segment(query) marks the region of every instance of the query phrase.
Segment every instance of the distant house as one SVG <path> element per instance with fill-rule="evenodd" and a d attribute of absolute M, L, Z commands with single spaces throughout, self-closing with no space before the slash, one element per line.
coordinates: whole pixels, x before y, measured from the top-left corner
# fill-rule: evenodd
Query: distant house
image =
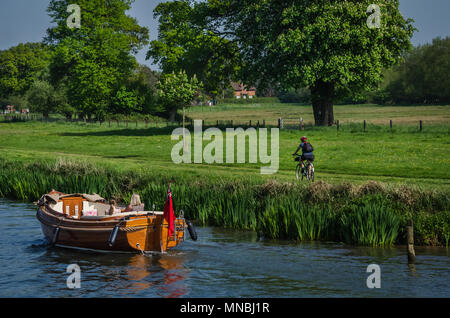
<path fill-rule="evenodd" d="M 256 88 L 252 86 L 252 87 L 247 88 L 247 86 L 241 83 L 231 82 L 231 84 L 234 90 L 234 95 L 236 99 L 241 99 L 241 98 L 245 99 L 247 98 L 251 99 L 256 96 Z"/>
<path fill-rule="evenodd" d="M 12 105 L 7 105 L 6 108 L 6 112 L 4 113 L 15 113 L 15 107 Z"/>

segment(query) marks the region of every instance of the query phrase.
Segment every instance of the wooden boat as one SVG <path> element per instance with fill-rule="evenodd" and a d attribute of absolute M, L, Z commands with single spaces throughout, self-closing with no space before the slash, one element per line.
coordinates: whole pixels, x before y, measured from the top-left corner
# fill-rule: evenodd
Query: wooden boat
<path fill-rule="evenodd" d="M 163 212 L 153 211 L 142 211 L 138 208 L 134 211 L 109 215 L 110 205 L 102 198 L 97 195 L 75 194 L 67 195 L 52 190 L 51 194 L 43 195 L 38 202 L 37 218 L 40 222 L 44 236 L 51 244 L 62 247 L 111 252 L 164 252 L 177 246 L 185 240 L 185 229 L 189 227 L 189 233 L 195 233 L 191 223 L 185 220 L 181 210 L 179 217 L 175 218 L 173 235 L 169 235 L 169 225 L 163 216 Z M 85 215 L 87 210 L 97 210 L 96 216 Z"/>

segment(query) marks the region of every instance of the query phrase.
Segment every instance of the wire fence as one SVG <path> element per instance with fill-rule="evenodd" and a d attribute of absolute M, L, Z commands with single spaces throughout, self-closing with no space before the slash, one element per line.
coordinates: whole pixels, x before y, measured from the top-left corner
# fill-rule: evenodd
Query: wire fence
<path fill-rule="evenodd" d="M 157 119 L 108 119 L 104 120 L 90 119 L 66 119 L 62 117 L 45 117 L 40 114 L 1 114 L 0 121 L 5 122 L 26 122 L 35 121 L 47 123 L 71 123 L 79 125 L 129 129 L 134 128 L 150 128 L 179 127 L 183 127 L 183 121 L 180 119 L 173 121 L 165 120 L 161 118 Z M 298 119 L 290 117 L 291 118 L 265 119 L 239 120 L 201 120 L 202 126 L 207 127 L 236 128 L 238 127 L 247 128 L 251 127 L 256 128 L 276 128 L 288 130 L 297 130 L 304 131 L 313 130 L 319 128 L 311 121 L 304 121 L 303 118 Z M 397 124 L 392 120 L 386 120 L 385 124 L 379 125 L 375 125 L 366 120 L 359 122 L 351 121 L 343 122 L 337 119 L 333 125 L 337 131 L 357 131 L 366 132 L 379 129 L 395 131 L 399 128 L 403 128 L 405 124 Z M 409 126 L 409 130 L 413 126 L 417 128 L 416 131 L 421 132 L 424 130 L 424 121 L 420 120 L 416 123 Z M 194 119 L 187 117 L 184 124 L 188 128 L 194 126 Z"/>

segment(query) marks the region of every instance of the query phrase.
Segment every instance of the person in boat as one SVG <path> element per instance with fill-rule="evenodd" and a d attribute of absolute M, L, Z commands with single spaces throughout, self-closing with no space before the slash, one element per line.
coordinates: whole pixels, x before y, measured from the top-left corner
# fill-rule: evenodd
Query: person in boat
<path fill-rule="evenodd" d="M 110 215 L 121 213 L 131 212 L 136 211 L 140 211 L 144 210 L 144 203 L 143 205 L 140 199 L 140 196 L 136 194 L 133 194 L 131 198 L 130 203 L 126 208 L 122 209 L 118 208 L 115 200 L 111 200 L 110 203 L 111 204 L 110 211 Z"/>
<path fill-rule="evenodd" d="M 112 215 L 121 213 L 123 211 L 118 207 L 117 206 L 117 202 L 114 200 L 110 200 L 110 207 L 109 214 Z"/>

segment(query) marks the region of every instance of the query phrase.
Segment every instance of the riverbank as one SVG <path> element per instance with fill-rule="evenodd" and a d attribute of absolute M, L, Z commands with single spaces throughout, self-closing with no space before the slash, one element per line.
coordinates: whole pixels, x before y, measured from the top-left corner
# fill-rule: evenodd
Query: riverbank
<path fill-rule="evenodd" d="M 385 246 L 396 244 L 405 244 L 405 227 L 407 220 L 413 219 L 416 245 L 435 245 L 448 246 L 450 235 L 450 200 L 447 190 L 429 189 L 402 185 L 398 186 L 372 181 L 359 185 L 346 182 L 331 184 L 321 181 L 309 184 L 251 179 L 192 178 L 188 176 L 176 176 L 164 172 L 126 171 L 94 164 L 61 159 L 56 161 L 36 161 L 29 163 L 4 160 L 0 161 L 0 197 L 31 202 L 53 189 L 67 193 L 85 192 L 98 194 L 106 198 L 114 198 L 120 202 L 128 202 L 134 192 L 139 193 L 147 207 L 163 209 L 168 183 L 173 182 L 172 191 L 176 211 L 184 210 L 186 218 L 193 219 L 199 225 L 208 225 L 255 231 L 259 236 L 271 239 L 281 239 L 303 241 L 333 241 L 356 245 Z"/>

